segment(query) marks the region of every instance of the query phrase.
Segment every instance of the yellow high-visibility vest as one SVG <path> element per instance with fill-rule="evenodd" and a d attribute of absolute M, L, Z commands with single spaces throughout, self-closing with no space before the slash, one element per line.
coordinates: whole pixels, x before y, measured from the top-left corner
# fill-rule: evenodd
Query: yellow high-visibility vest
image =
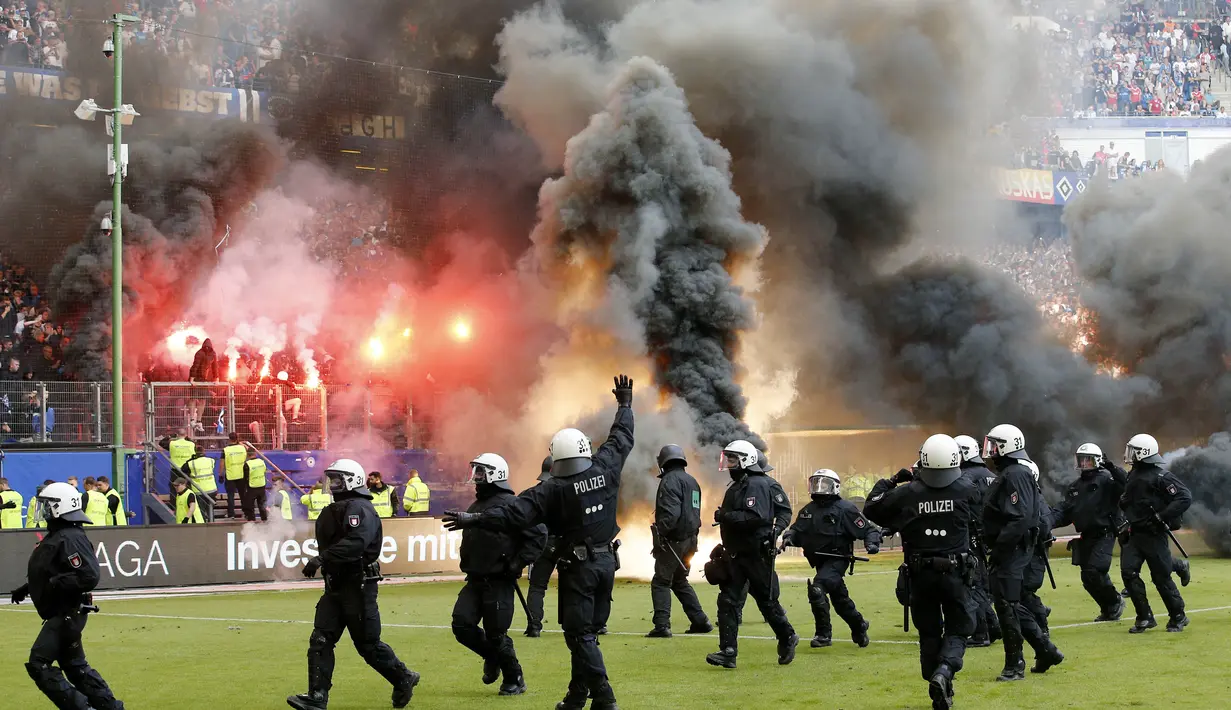
<path fill-rule="evenodd" d="M 204 455 L 188 460 L 187 465 L 192 480 L 196 488 L 192 491 L 208 495 L 217 492 L 217 484 L 215 476 L 215 460 Z"/>
<path fill-rule="evenodd" d="M 409 514 L 421 513 L 425 513 L 429 511 L 430 490 L 427 485 L 422 482 L 419 476 L 414 476 L 408 482 L 405 490 L 403 502 L 404 507 Z"/>
<path fill-rule="evenodd" d="M 309 520 L 316 520 L 319 516 L 322 510 L 332 502 L 331 497 L 328 493 L 320 490 L 314 490 L 308 494 L 301 497 L 301 504 L 306 506 Z"/>
<path fill-rule="evenodd" d="M 107 498 L 103 493 L 96 491 L 85 491 L 85 513 L 89 518 L 91 524 L 101 526 L 107 524 L 107 520 L 109 509 Z"/>
<path fill-rule="evenodd" d="M 6 504 L 15 502 L 16 508 L 6 508 L 0 511 L 0 529 L 18 529 L 22 528 L 22 507 L 24 500 L 20 493 L 11 490 L 0 493 L 0 501 Z"/>
<path fill-rule="evenodd" d="M 380 492 L 373 490 L 370 491 L 372 495 L 372 504 L 380 518 L 391 518 L 393 514 L 392 497 L 393 488 L 386 486 L 384 490 Z"/>
<path fill-rule="evenodd" d="M 172 467 L 178 469 L 194 455 L 195 451 L 195 444 L 185 439 L 173 439 L 168 443 L 169 456 Z"/>
<path fill-rule="evenodd" d="M 41 508 L 36 499 L 32 499 L 27 510 L 26 525 L 26 529 L 46 528 L 47 524 L 46 520 L 43 516 Z"/>
<path fill-rule="evenodd" d="M 278 491 L 280 499 L 280 511 L 281 515 L 284 520 L 293 520 L 293 507 L 291 498 L 289 494 L 285 489 Z"/>
<path fill-rule="evenodd" d="M 113 499 L 118 501 L 116 510 L 113 516 L 110 512 L 110 507 L 108 503 L 107 525 L 123 526 L 127 525 L 127 518 L 123 503 L 122 497 L 115 488 L 110 488 L 105 495 L 108 500 Z"/>
<path fill-rule="evenodd" d="M 244 476 L 243 468 L 246 461 L 247 455 L 245 447 L 239 444 L 235 444 L 224 447 L 223 452 L 223 458 L 225 466 L 224 473 L 226 480 L 233 481 L 242 479 Z"/>
<path fill-rule="evenodd" d="M 176 496 L 176 523 L 180 525 L 188 515 L 188 500 L 190 491 L 186 489 L 183 494 Z M 194 507 L 190 523 L 199 524 L 204 523 L 199 504 Z"/>
<path fill-rule="evenodd" d="M 266 475 L 267 467 L 264 461 L 258 458 L 254 458 L 246 462 L 248 467 L 248 486 L 253 489 L 263 489 L 266 485 Z"/>

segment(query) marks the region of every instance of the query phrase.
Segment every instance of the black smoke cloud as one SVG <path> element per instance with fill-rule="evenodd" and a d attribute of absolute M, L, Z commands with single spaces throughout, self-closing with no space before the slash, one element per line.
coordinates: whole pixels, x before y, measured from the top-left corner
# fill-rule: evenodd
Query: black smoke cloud
<path fill-rule="evenodd" d="M 1231 556 L 1231 435 L 1222 432 L 1211 437 L 1206 447 L 1194 447 L 1176 452 L 1176 456 L 1169 456 L 1169 467 L 1193 492 L 1193 504 L 1184 518 L 1201 534 L 1204 541 L 1220 556 Z"/>

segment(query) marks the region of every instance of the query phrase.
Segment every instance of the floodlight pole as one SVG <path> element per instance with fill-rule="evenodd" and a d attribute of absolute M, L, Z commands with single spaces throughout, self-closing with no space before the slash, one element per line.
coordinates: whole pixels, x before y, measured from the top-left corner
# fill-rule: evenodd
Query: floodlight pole
<path fill-rule="evenodd" d="M 112 24 L 114 99 L 112 117 L 113 133 L 112 154 L 114 165 L 112 204 L 112 308 L 111 316 L 112 334 L 112 389 L 113 483 L 122 493 L 126 493 L 126 481 L 123 420 L 122 296 L 123 282 L 122 227 L 122 185 L 124 169 L 122 158 L 122 116 L 119 112 L 123 105 L 122 94 L 122 69 L 123 43 L 122 30 L 125 22 L 135 22 L 140 19 L 130 15 L 116 14 L 110 19 Z"/>

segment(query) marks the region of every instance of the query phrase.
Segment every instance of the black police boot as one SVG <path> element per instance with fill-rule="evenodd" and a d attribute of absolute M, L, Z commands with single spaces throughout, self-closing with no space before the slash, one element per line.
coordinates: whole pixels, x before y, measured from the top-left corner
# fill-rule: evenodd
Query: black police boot
<path fill-rule="evenodd" d="M 1175 571 L 1180 580 L 1182 586 L 1187 587 L 1191 580 L 1191 571 L 1190 564 L 1188 560 L 1181 559 L 1176 562 L 1177 569 Z"/>
<path fill-rule="evenodd" d="M 991 641 L 988 635 L 984 634 L 971 636 L 968 640 L 966 648 L 976 648 L 991 647 Z"/>
<path fill-rule="evenodd" d="M 1139 619 L 1135 622 L 1134 626 L 1129 629 L 1129 633 L 1136 634 L 1143 633 L 1149 629 L 1157 627 L 1157 623 L 1154 617 L 1152 616 L 1145 619 Z"/>
<path fill-rule="evenodd" d="M 507 678 L 501 685 L 498 692 L 499 696 L 507 696 L 520 695 L 525 693 L 527 688 L 524 680 L 524 676 L 520 674 L 511 680 Z"/>
<path fill-rule="evenodd" d="M 407 706 L 412 698 L 414 689 L 419 684 L 421 677 L 419 673 L 407 669 L 406 674 L 398 684 L 394 686 L 391 701 L 394 708 L 403 708 Z"/>
<path fill-rule="evenodd" d="M 929 681 L 929 695 L 932 701 L 932 710 L 947 710 L 953 706 L 952 674 L 947 665 L 942 664 L 932 676 Z"/>
<path fill-rule="evenodd" d="M 810 648 L 819 648 L 830 647 L 832 644 L 832 639 L 828 636 L 824 636 L 818 635 L 813 637 L 810 643 Z"/>
<path fill-rule="evenodd" d="M 706 662 L 711 665 L 731 669 L 736 669 L 736 664 L 737 652 L 733 649 L 723 649 L 717 652 L 706 655 Z"/>
<path fill-rule="evenodd" d="M 870 643 L 870 639 L 867 632 L 870 627 L 870 623 L 863 619 L 858 629 L 852 629 L 852 641 L 861 648 L 866 648 Z"/>
<path fill-rule="evenodd" d="M 540 638 L 542 630 L 541 627 L 535 627 L 531 626 L 526 629 L 524 633 L 525 637 L 536 638 Z"/>
<path fill-rule="evenodd" d="M 1035 673 L 1039 674 L 1044 673 L 1052 667 L 1058 665 L 1064 660 L 1064 656 L 1055 645 L 1050 645 L 1043 652 L 1036 655 L 1036 661 L 1034 665 L 1031 669 L 1031 673 Z"/>
<path fill-rule="evenodd" d="M 286 699 L 288 705 L 299 710 L 326 710 L 328 703 L 328 692 L 319 690 L 307 693 L 291 696 Z"/>
<path fill-rule="evenodd" d="M 500 667 L 498 661 L 494 659 L 484 659 L 482 682 L 486 685 L 494 684 L 500 677 Z"/>
<path fill-rule="evenodd" d="M 792 634 L 786 639 L 780 639 L 778 643 L 778 665 L 788 665 L 794 660 L 796 648 L 800 639 L 797 634 Z"/>
<path fill-rule="evenodd" d="M 592 692 L 591 710 L 618 710 L 613 690 L 609 684 L 605 682 L 600 688 Z"/>
<path fill-rule="evenodd" d="M 1184 627 L 1189 624 L 1189 620 L 1186 614 L 1181 613 L 1180 617 L 1171 617 L 1166 627 L 1166 631 L 1171 632 L 1182 632 Z"/>
<path fill-rule="evenodd" d="M 596 633 L 596 635 L 604 635 L 608 634 L 608 629 L 606 625 L 603 625 Z"/>
<path fill-rule="evenodd" d="M 713 624 L 707 620 L 701 623 L 694 623 L 686 630 L 685 634 L 706 634 L 711 633 L 714 629 Z"/>
<path fill-rule="evenodd" d="M 584 687 L 575 687 L 571 682 L 569 688 L 563 700 L 555 706 L 556 710 L 584 710 L 589 696 L 588 690 Z"/>
<path fill-rule="evenodd" d="M 670 629 L 666 627 L 656 626 L 650 632 L 646 634 L 645 638 L 672 638 L 672 633 Z"/>
<path fill-rule="evenodd" d="M 1116 603 L 1116 608 L 1109 610 L 1105 610 L 1093 620 L 1096 622 L 1111 622 L 1120 620 L 1122 616 L 1126 604 L 1123 598 L 1117 598 Z"/>
<path fill-rule="evenodd" d="M 1024 658 L 1020 652 L 1006 659 L 1006 663 L 1004 668 L 996 680 L 1000 682 L 1008 682 L 1021 680 L 1025 680 L 1025 663 Z"/>

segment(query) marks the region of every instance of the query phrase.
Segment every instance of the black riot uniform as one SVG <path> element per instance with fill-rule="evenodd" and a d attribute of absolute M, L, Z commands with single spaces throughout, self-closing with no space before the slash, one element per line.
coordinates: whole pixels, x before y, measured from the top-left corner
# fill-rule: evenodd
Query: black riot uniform
<path fill-rule="evenodd" d="M 798 638 L 779 600 L 780 587 L 774 565 L 778 535 L 790 525 L 792 512 L 787 496 L 777 481 L 765 474 L 759 462 L 749 469 L 731 469 L 732 482 L 714 519 L 719 524 L 722 546 L 728 560 L 718 594 L 719 651 L 708 655 L 706 661 L 712 665 L 735 669 L 738 650 L 738 631 L 742 609 L 748 594 L 752 596 L 778 640 L 778 663 L 786 666 L 794 659 Z"/>
<path fill-rule="evenodd" d="M 549 535 L 547 542 L 538 558 L 533 561 L 528 571 L 527 614 L 527 627 L 525 633 L 527 637 L 537 638 L 541 635 L 544 615 L 544 602 L 549 583 L 556 566 L 555 553 L 557 538 Z M 551 457 L 549 456 L 543 460 L 541 472 L 538 479 L 540 485 L 551 478 Z"/>
<path fill-rule="evenodd" d="M 407 706 L 420 676 L 407 668 L 381 639 L 382 628 L 378 606 L 379 557 L 383 536 L 382 524 L 365 488 L 349 491 L 333 487 L 334 502 L 323 508 L 315 524 L 315 533 L 320 555 L 309 561 L 304 570 L 305 576 L 314 576 L 318 568 L 322 570 L 325 584 L 324 592 L 317 604 L 308 653 L 309 694 L 287 698 L 292 707 L 324 708 L 328 702 L 335 662 L 334 649 L 344 630 L 348 632 L 356 649 L 363 660 L 393 685 L 393 706 L 398 708 Z"/>
<path fill-rule="evenodd" d="M 970 593 L 975 606 L 975 630 L 968 645 L 983 647 L 989 645 L 1000 638 L 999 621 L 992 602 L 987 569 L 987 549 L 982 519 L 982 510 L 987 491 L 995 478 L 994 474 L 984 465 L 981 458 L 977 457 L 961 462 L 962 476 L 976 488 L 975 493 L 970 503 L 972 512 L 970 524 L 971 546 L 970 551 L 975 562 Z"/>
<path fill-rule="evenodd" d="M 800 511 L 794 523 L 783 537 L 783 544 L 801 547 L 806 558 L 815 571 L 814 579 L 808 582 L 808 600 L 814 615 L 815 635 L 810 645 L 814 648 L 829 646 L 833 642 L 829 605 L 851 629 L 852 640 L 861 647 L 867 647 L 870 642 L 867 632 L 870 625 L 859 612 L 849 594 L 844 578 L 848 569 L 853 567 L 853 540 L 862 540 L 868 554 L 878 553 L 882 538 L 880 530 L 867 521 L 854 504 L 835 495 L 816 495 Z"/>
<path fill-rule="evenodd" d="M 648 637 L 670 637 L 671 596 L 673 592 L 690 623 L 687 633 L 708 633 L 713 629 L 688 578 L 691 562 L 698 548 L 698 537 L 701 524 L 701 488 L 686 469 L 687 463 L 679 446 L 669 445 L 661 450 L 658 457 L 660 473 L 655 506 L 655 521 L 652 527 L 655 565 L 651 585 L 651 597 L 653 608 L 653 628 Z"/>
<path fill-rule="evenodd" d="M 1050 548 L 1054 538 L 1051 534 L 1053 513 L 1039 489 L 1039 523 L 1031 558 L 1024 573 L 1021 600 L 1022 607 L 1034 617 L 1037 626 L 1045 637 L 1049 637 L 1049 617 L 1052 609 L 1045 605 L 1038 593 L 1044 585 L 1048 568 Z"/>
<path fill-rule="evenodd" d="M 1100 468 L 1081 471 L 1080 477 L 1067 487 L 1062 501 L 1054 508 L 1051 523 L 1053 529 L 1073 524 L 1080 536 L 1070 543 L 1073 565 L 1079 567 L 1083 587 L 1099 606 L 1101 612 L 1095 621 L 1116 621 L 1122 616 L 1124 602 L 1109 577 L 1116 538 L 1115 533 L 1119 516 L 1119 502 L 1127 482 L 1127 474 L 1115 465 L 1103 460 Z"/>
<path fill-rule="evenodd" d="M 608 623 L 617 561 L 613 544 L 618 533 L 617 510 L 623 465 L 634 444 L 634 416 L 631 408 L 632 382 L 622 377 L 615 390 L 618 409 L 607 441 L 592 454 L 591 465 L 572 475 L 558 475 L 559 457 L 553 457 L 553 478 L 527 490 L 508 503 L 488 510 L 479 515 L 450 511 L 444 517 L 446 527 L 453 529 L 476 526 L 491 530 L 519 530 L 545 523 L 550 534 L 558 538 L 555 554 L 558 561 L 559 581 L 559 619 L 573 663 L 568 692 L 557 710 L 583 709 L 589 696 L 593 701 L 592 708 L 599 710 L 617 707 L 598 641 L 598 632 Z M 559 473 L 569 472 L 561 465 Z"/>
<path fill-rule="evenodd" d="M 1140 573 L 1143 564 L 1149 567 L 1152 580 L 1169 614 L 1168 631 L 1181 631 L 1188 623 L 1183 598 L 1171 577 L 1173 561 L 1167 529 L 1178 529 L 1181 517 L 1192 503 L 1191 491 L 1172 473 L 1161 467 L 1158 462 L 1137 461 L 1129 472 L 1121 504 L 1129 525 L 1126 544 L 1122 544 L 1121 563 L 1122 578 L 1135 609 L 1137 623 L 1130 631 L 1141 632 L 1156 625 Z"/>
<path fill-rule="evenodd" d="M 988 490 L 983 509 L 984 530 L 989 551 L 989 580 L 1002 634 L 1006 661 L 998 680 L 1019 680 L 1024 678 L 1023 640 L 1029 644 L 1036 654 L 1036 663 L 1031 671 L 1041 673 L 1063 660 L 1063 656 L 1044 634 L 1034 615 L 1023 606 L 1023 594 L 1027 569 L 1034 559 L 1042 524 L 1042 509 L 1045 504 L 1032 471 L 1011 454 L 996 457 L 991 461 L 999 474 Z"/>
<path fill-rule="evenodd" d="M 70 519 L 52 517 L 48 521 L 46 535 L 30 555 L 27 571 L 27 583 L 12 593 L 12 602 L 19 603 L 29 594 L 43 623 L 32 649 L 26 669 L 38 688 L 59 708 L 69 710 L 123 710 L 124 704 L 115 698 L 106 682 L 88 663 L 82 645 L 82 637 L 88 616 L 83 607 L 91 604 L 90 594 L 100 580 L 100 568 L 93 548 L 82 528 L 82 522 L 89 519 L 79 512 L 79 517 L 69 514 Z"/>
<path fill-rule="evenodd" d="M 902 469 L 891 479 L 879 479 L 870 492 L 862 513 L 880 526 L 899 531 L 903 545 L 910 611 L 918 631 L 921 674 L 928 681 L 934 708 L 948 708 L 951 704 L 953 679 L 963 666 L 966 639 L 975 629 L 975 605 L 971 597 L 970 588 L 976 563 L 970 553 L 970 529 L 978 496 L 976 484 L 963 477 L 955 464 L 952 476 L 935 480 L 934 487 L 921 480 L 914 480 L 911 470 Z"/>
<path fill-rule="evenodd" d="M 452 613 L 452 630 L 457 640 L 484 660 L 484 682 L 490 684 L 503 674 L 500 695 L 522 694 L 526 689 L 512 639 L 506 634 L 512 622 L 515 606 L 515 584 L 523 569 L 542 554 L 546 538 L 546 527 L 541 525 L 510 533 L 474 528 L 463 531 L 460 553 L 460 569 L 466 576 L 465 584 L 459 593 Z M 513 492 L 486 482 L 476 485 L 477 499 L 466 512 L 479 514 L 493 507 L 502 505 L 515 498 Z"/>

